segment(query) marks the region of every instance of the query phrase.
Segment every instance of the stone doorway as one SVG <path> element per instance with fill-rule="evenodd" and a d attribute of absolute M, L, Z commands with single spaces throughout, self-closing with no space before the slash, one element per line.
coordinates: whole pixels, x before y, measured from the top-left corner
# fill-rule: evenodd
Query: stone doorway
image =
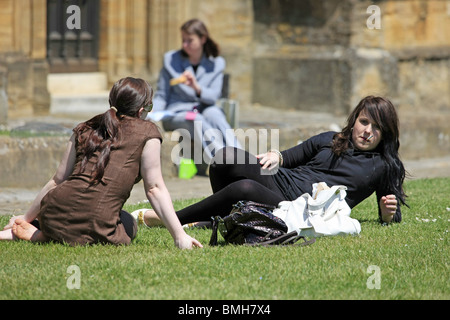
<path fill-rule="evenodd" d="M 50 73 L 97 72 L 98 70 L 99 19 L 100 7 L 99 0 L 47 0 L 47 59 L 49 63 Z"/>

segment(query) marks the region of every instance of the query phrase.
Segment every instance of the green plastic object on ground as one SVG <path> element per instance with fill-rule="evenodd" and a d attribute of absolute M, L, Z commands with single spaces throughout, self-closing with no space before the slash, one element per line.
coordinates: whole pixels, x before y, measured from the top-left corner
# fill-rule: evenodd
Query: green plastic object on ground
<path fill-rule="evenodd" d="M 196 175 L 197 171 L 197 167 L 192 159 L 182 158 L 181 157 L 178 173 L 178 177 L 181 179 L 185 179 L 187 180 L 192 178 Z"/>

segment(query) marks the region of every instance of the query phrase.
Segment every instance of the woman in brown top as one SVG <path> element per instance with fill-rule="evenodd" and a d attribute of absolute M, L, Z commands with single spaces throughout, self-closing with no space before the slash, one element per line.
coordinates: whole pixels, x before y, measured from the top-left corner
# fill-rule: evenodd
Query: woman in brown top
<path fill-rule="evenodd" d="M 134 218 L 122 208 L 129 196 L 134 184 L 143 178 L 147 197 L 173 237 L 177 247 L 182 248 L 202 247 L 200 243 L 186 234 L 175 213 L 170 196 L 162 178 L 160 163 L 160 154 L 161 136 L 155 124 L 144 120 L 152 106 L 153 89 L 146 81 L 129 77 L 120 80 L 114 84 L 109 96 L 110 110 L 78 125 L 75 129 L 56 173 L 40 192 L 25 215 L 11 218 L 10 222 L 0 234 L 0 239 L 11 240 L 18 238 L 31 241 L 42 242 L 51 240 L 76 245 L 99 243 L 130 244 L 136 234 L 137 227 Z M 39 226 L 32 222 L 36 219 L 39 221 Z"/>

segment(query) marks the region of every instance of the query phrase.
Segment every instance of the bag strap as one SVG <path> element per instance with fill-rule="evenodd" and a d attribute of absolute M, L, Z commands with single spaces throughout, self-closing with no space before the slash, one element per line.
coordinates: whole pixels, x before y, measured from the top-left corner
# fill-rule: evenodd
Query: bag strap
<path fill-rule="evenodd" d="M 307 239 L 303 236 L 299 236 L 295 241 L 296 242 L 301 239 L 303 239 L 303 242 L 295 244 L 293 245 L 300 246 L 305 246 L 314 244 L 316 242 L 316 238 L 312 238 L 309 240 L 305 240 Z"/>
<path fill-rule="evenodd" d="M 211 217 L 212 221 L 212 234 L 211 236 L 209 245 L 212 246 L 217 246 L 218 242 L 218 234 L 217 236 L 218 231 L 219 219 L 221 217 L 217 216 L 215 217 Z"/>
<path fill-rule="evenodd" d="M 249 200 L 241 200 L 239 201 L 232 206 L 235 208 L 240 208 L 244 206 L 252 206 L 261 207 L 273 210 L 274 209 L 278 208 L 277 207 L 273 205 L 262 203 L 257 202 Z"/>
<path fill-rule="evenodd" d="M 309 241 L 303 236 L 299 236 L 296 231 L 291 231 L 293 232 L 287 233 L 276 238 L 264 241 L 258 242 L 259 243 L 246 244 L 244 245 L 253 246 L 261 246 L 282 245 L 287 245 L 306 246 L 315 243 L 316 239 L 312 237 Z M 296 244 L 294 244 L 300 240 L 302 238 L 303 242 Z M 269 234 L 265 237 L 267 238 L 271 235 Z"/>

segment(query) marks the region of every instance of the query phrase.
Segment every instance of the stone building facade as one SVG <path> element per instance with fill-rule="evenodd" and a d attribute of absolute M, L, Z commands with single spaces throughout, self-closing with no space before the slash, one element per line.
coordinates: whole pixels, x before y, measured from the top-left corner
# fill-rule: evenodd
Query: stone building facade
<path fill-rule="evenodd" d="M 240 89 L 234 96 L 250 103 L 251 59 L 246 57 L 251 41 L 252 1 L 231 1 L 227 2 L 212 0 L 90 0 L 86 1 L 70 0 L 0 0 L 0 123 L 5 123 L 8 118 L 12 119 L 32 114 L 38 115 L 50 112 L 50 94 L 47 88 L 47 75 L 56 72 L 101 72 L 107 75 L 108 86 L 119 78 L 130 75 L 145 78 L 154 84 L 159 73 L 164 52 L 181 47 L 179 28 L 184 21 L 193 17 L 198 17 L 206 22 L 212 35 L 222 45 L 223 53 L 228 60 L 228 72 L 233 73 L 233 86 Z M 81 29 L 69 30 L 64 26 L 74 13 L 66 10 L 71 4 L 81 7 Z M 91 56 L 83 56 L 78 60 L 76 49 L 71 48 L 78 39 L 83 47 L 89 42 L 89 37 L 93 37 L 95 54 Z M 84 26 L 96 24 L 94 32 L 85 32 Z M 59 33 L 49 28 L 60 28 L 64 29 Z M 63 40 L 65 49 L 58 48 Z M 88 9 L 84 8 L 87 1 Z M 66 56 L 59 55 L 62 51 Z M 93 15 L 93 10 L 99 13 Z"/>
<path fill-rule="evenodd" d="M 450 109 L 450 0 L 226 0 L 0 0 L 0 122 L 30 114 L 44 114 L 50 111 L 51 94 L 47 88 L 47 76 L 55 72 L 97 71 L 105 74 L 109 86 L 117 79 L 128 75 L 139 76 L 155 83 L 161 66 L 163 52 L 180 47 L 179 26 L 187 19 L 197 17 L 206 22 L 214 39 L 221 45 L 222 55 L 227 59 L 227 71 L 231 76 L 230 95 L 243 105 L 256 103 L 277 108 L 330 112 L 340 115 L 347 114 L 362 96 L 373 94 L 385 95 L 391 98 L 411 122 L 419 122 L 417 114 L 436 114 L 435 123 L 448 122 Z M 65 10 L 70 5 L 78 5 L 81 9 L 81 28 L 73 30 L 63 28 L 75 12 Z M 379 8 L 378 17 L 368 9 L 372 4 Z M 55 30 L 60 26 L 66 34 L 64 40 Z M 55 49 L 58 41 L 64 41 L 65 49 Z M 443 131 L 444 141 L 450 135 L 448 129 Z M 58 56 L 58 50 L 72 56 Z M 369 27 L 379 21 L 379 28 Z"/>

